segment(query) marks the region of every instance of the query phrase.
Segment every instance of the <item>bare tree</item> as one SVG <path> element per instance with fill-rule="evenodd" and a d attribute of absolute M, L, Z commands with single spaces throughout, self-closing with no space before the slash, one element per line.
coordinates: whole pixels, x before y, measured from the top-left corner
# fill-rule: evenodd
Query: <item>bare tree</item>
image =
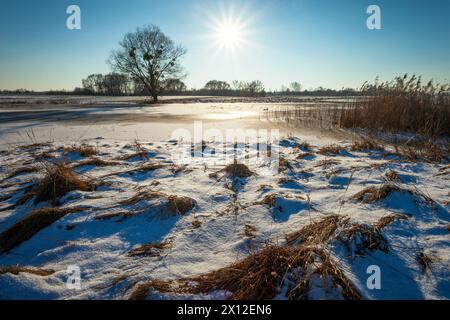
<path fill-rule="evenodd" d="M 300 92 L 302 88 L 302 87 L 300 83 L 295 81 L 295 82 L 290 83 L 290 87 L 291 91 L 296 92 Z"/>
<path fill-rule="evenodd" d="M 94 74 L 90 74 L 86 79 L 82 79 L 82 84 L 84 91 L 89 93 L 91 94 L 96 93 L 96 89 L 95 76 Z"/>
<path fill-rule="evenodd" d="M 158 96 L 162 89 L 164 80 L 168 78 L 175 79 L 181 79 L 184 75 L 179 59 L 187 52 L 182 46 L 176 44 L 169 38 L 156 26 L 152 25 L 148 25 L 138 29 L 134 32 L 126 34 L 120 44 L 120 49 L 112 52 L 109 62 L 115 71 L 127 74 L 135 79 L 139 79 L 151 95 L 154 102 L 158 102 Z"/>
<path fill-rule="evenodd" d="M 246 91 L 247 94 L 251 96 L 256 96 L 260 95 L 264 93 L 264 87 L 263 83 L 259 80 L 255 80 L 247 83 L 246 84 L 244 91 Z"/>
<path fill-rule="evenodd" d="M 114 73 L 110 73 L 103 76 L 103 86 L 105 93 L 105 94 L 110 95 L 117 96 L 124 95 L 128 94 L 128 79 L 127 75 L 123 74 Z"/>
<path fill-rule="evenodd" d="M 227 82 L 223 81 L 213 80 L 209 80 L 205 85 L 203 89 L 209 91 L 210 94 L 215 95 L 224 95 L 228 94 L 231 89 L 231 87 Z"/>
<path fill-rule="evenodd" d="M 95 92 L 99 94 L 104 94 L 104 76 L 101 74 L 94 74 L 93 76 L 92 74 L 94 84 Z"/>
<path fill-rule="evenodd" d="M 167 79 L 164 83 L 163 85 L 164 89 L 165 92 L 172 93 L 179 93 L 187 90 L 187 87 L 184 82 L 179 79 Z"/>
<path fill-rule="evenodd" d="M 243 85 L 242 81 L 237 80 L 233 80 L 231 85 L 233 89 L 237 91 L 242 89 Z"/>
<path fill-rule="evenodd" d="M 94 74 L 88 75 L 86 79 L 82 79 L 82 83 L 83 89 L 85 93 L 93 94 L 112 95 L 125 95 L 131 93 L 131 82 L 128 76 L 124 74 L 114 73 L 110 73 L 105 75 L 99 74 Z"/>

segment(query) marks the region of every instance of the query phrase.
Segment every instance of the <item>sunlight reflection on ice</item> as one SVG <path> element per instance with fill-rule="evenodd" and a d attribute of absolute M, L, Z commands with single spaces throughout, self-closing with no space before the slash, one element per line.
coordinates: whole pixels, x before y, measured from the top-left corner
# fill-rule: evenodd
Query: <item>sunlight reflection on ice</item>
<path fill-rule="evenodd" d="M 221 113 L 209 113 L 203 116 L 204 119 L 215 120 L 221 120 L 236 119 L 250 117 L 254 116 L 258 114 L 257 112 L 245 111 L 237 111 L 239 112 Z"/>

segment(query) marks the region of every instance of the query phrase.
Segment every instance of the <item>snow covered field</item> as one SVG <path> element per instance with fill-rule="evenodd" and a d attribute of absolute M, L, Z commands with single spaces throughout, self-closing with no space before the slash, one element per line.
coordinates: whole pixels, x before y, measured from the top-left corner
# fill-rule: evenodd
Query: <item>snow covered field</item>
<path fill-rule="evenodd" d="M 206 103 L 202 104 L 138 105 L 2 105 L 0 139 L 0 299 L 120 299 L 137 298 L 160 299 L 262 298 L 357 299 L 450 299 L 450 263 L 449 164 L 409 162 L 387 150 L 367 150 L 354 146 L 349 136 L 327 131 L 286 128 L 265 118 L 262 111 L 280 106 L 261 103 Z M 207 140 L 200 146 L 170 138 L 172 130 L 183 128 L 192 131 L 195 120 L 201 120 L 205 128 L 280 129 L 279 161 L 263 162 L 251 161 L 268 154 L 252 148 L 236 155 L 236 161 L 222 161 L 221 149 L 232 155 L 236 146 L 228 140 L 220 148 Z M 61 166 L 70 177 L 62 184 L 71 185 L 55 197 L 46 198 L 39 188 L 55 167 Z M 366 284 L 373 266 L 380 268 L 380 289 Z M 190 155 L 200 147 L 200 156 L 185 163 L 177 162 L 174 156 L 181 152 Z M 66 283 L 78 267 L 81 273 L 80 289 Z M 265 269 L 264 261 L 274 264 Z M 335 143 L 334 149 L 323 147 Z M 72 183 L 75 178 L 83 184 Z"/>

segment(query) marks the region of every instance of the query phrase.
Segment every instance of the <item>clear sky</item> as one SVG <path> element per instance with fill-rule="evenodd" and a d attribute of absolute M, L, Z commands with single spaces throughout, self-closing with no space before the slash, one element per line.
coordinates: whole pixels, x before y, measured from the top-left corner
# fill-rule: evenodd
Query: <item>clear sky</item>
<path fill-rule="evenodd" d="M 110 69 L 106 62 L 112 49 L 116 48 L 124 34 L 146 24 L 156 24 L 176 42 L 182 44 L 188 51 L 182 62 L 188 74 L 185 80 L 188 87 L 200 88 L 209 80 L 262 80 L 267 89 L 276 89 L 298 80 L 306 89 L 320 86 L 338 89 L 342 87 L 358 87 L 366 80 L 372 80 L 378 75 L 384 80 L 405 73 L 422 74 L 426 79 L 433 78 L 439 81 L 450 82 L 450 0 L 382 0 L 240 0 L 217 1 L 213 0 L 49 0 L 0 0 L 0 89 L 30 88 L 35 90 L 68 89 L 81 85 L 81 79 L 91 73 L 108 73 Z M 221 45 L 215 26 L 220 25 L 230 17 L 239 28 L 240 39 L 232 51 L 229 47 L 220 49 Z M 371 3 L 381 7 L 382 30 L 370 30 L 366 28 L 367 8 Z M 72 3 L 81 7 L 81 30 L 67 30 L 66 25 L 66 9 Z"/>

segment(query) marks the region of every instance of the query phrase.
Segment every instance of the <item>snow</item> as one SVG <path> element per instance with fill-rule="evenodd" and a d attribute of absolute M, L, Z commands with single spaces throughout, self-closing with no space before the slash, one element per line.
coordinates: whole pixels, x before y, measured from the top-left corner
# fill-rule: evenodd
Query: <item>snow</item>
<path fill-rule="evenodd" d="M 149 124 L 132 121 L 124 134 L 115 124 L 108 124 L 108 129 L 89 126 L 90 134 L 82 134 L 88 125 L 72 124 L 50 123 L 33 127 L 37 142 L 50 140 L 50 145 L 32 149 L 20 149 L 16 133 L 30 126 L 14 121 L 1 130 L 0 137 L 7 142 L 0 150 L 0 195 L 15 193 L 13 197 L 0 203 L 0 233 L 38 207 L 46 207 L 49 203 L 33 204 L 29 202 L 14 209 L 3 210 L 21 196 L 17 184 L 40 177 L 41 173 L 27 173 L 7 179 L 9 173 L 33 160 L 33 155 L 42 151 L 83 142 L 97 147 L 100 151 L 98 158 L 117 161 L 118 156 L 135 152 L 129 142 L 138 136 L 140 144 L 149 151 L 149 159 L 136 158 L 120 161 L 119 165 L 103 167 L 89 166 L 76 167 L 75 171 L 92 180 L 98 179 L 111 183 L 91 192 L 72 191 L 61 199 L 61 207 L 85 207 L 82 211 L 65 216 L 7 253 L 0 254 L 0 266 L 16 265 L 56 270 L 50 277 L 23 273 L 18 275 L 0 274 L 0 299 L 127 299 L 135 284 L 149 279 L 168 280 L 198 275 L 227 266 L 248 256 L 250 252 L 268 243 L 284 245 L 286 234 L 331 214 L 344 215 L 359 223 L 372 224 L 382 217 L 392 213 L 408 214 L 409 219 L 395 221 L 381 231 L 388 240 L 390 252 L 372 251 L 361 257 L 351 257 L 340 243 L 330 243 L 330 252 L 346 275 L 368 299 L 450 299 L 450 236 L 446 227 L 450 221 L 448 199 L 450 193 L 448 175 L 437 175 L 444 164 L 406 162 L 399 158 L 383 156 L 380 152 L 345 152 L 329 157 L 315 153 L 318 147 L 333 141 L 330 134 L 316 135 L 313 131 L 286 137 L 288 132 L 282 132 L 279 154 L 288 160 L 293 168 L 277 173 L 263 165 L 248 166 L 256 175 L 238 180 L 238 192 L 235 200 L 228 180 L 211 178 L 210 174 L 224 168 L 213 154 L 189 163 L 187 167 L 174 174 L 168 167 L 146 172 L 119 173 L 137 167 L 146 162 L 159 162 L 174 165 L 172 155 L 182 148 L 189 155 L 191 144 L 170 140 L 167 134 L 148 132 Z M 161 216 L 160 199 L 141 201 L 134 205 L 119 205 L 121 201 L 131 198 L 145 188 L 171 195 L 185 196 L 195 199 L 196 207 L 184 215 Z M 417 190 L 435 200 L 434 208 L 414 194 L 396 190 L 385 199 L 375 203 L 362 203 L 351 200 L 351 196 L 368 186 L 381 186 L 385 181 L 383 173 L 394 169 L 402 179 L 397 184 L 406 190 Z M 212 104 L 191 106 L 199 109 L 189 115 L 188 120 L 203 112 L 205 119 L 211 116 L 211 109 L 220 114 L 220 126 L 225 126 L 230 114 L 247 109 L 243 117 L 251 117 L 247 125 L 254 121 L 253 114 L 263 106 L 225 105 L 218 112 Z M 155 257 L 129 257 L 128 252 L 137 246 L 153 242 L 171 244 Z M 227 297 L 227 293 L 217 292 L 198 296 L 151 292 L 149 299 L 206 299 Z M 311 299 L 340 299 L 340 292 L 322 292 L 328 280 L 313 278 Z M 381 267 L 382 290 L 371 290 L 366 287 L 367 269 L 371 264 Z M 67 268 L 73 264 L 81 268 L 81 290 L 67 289 Z M 125 219 L 96 220 L 102 214 L 126 210 L 135 211 L 151 204 L 144 212 Z M 297 160 L 299 142 L 313 143 L 313 155 Z M 424 271 L 415 259 L 422 250 L 434 258 L 428 270 Z M 274 208 L 259 203 L 267 194 L 277 194 Z M 159 126 L 152 122 L 151 129 L 169 131 L 180 123 L 169 125 L 163 122 Z M 249 238 L 243 233 L 246 224 L 255 227 L 255 238 Z M 240 205 L 236 215 L 225 210 L 234 200 Z M 172 117 L 182 110 L 189 114 L 189 108 L 173 105 Z M 82 161 L 85 157 L 69 153 L 70 161 Z M 146 112 L 165 113 L 167 107 L 158 107 Z M 52 152 L 56 157 L 65 157 L 60 149 Z M 195 229 L 191 223 L 195 220 L 201 221 L 201 226 Z M 332 159 L 336 162 L 324 166 L 322 161 Z M 349 144 L 349 140 L 337 140 L 344 146 Z M 49 137 L 49 127 L 53 128 L 52 139 L 44 139 Z M 226 151 L 232 150 L 233 145 L 227 142 Z M 256 157 L 256 151 L 252 149 L 249 158 Z M 118 276 L 124 276 L 124 281 L 115 282 Z M 242 155 L 238 160 L 244 164 L 246 160 Z M 283 299 L 283 289 L 276 299 Z M 236 119 L 236 126 L 243 124 Z M 107 134 L 114 127 L 114 134 Z"/>

